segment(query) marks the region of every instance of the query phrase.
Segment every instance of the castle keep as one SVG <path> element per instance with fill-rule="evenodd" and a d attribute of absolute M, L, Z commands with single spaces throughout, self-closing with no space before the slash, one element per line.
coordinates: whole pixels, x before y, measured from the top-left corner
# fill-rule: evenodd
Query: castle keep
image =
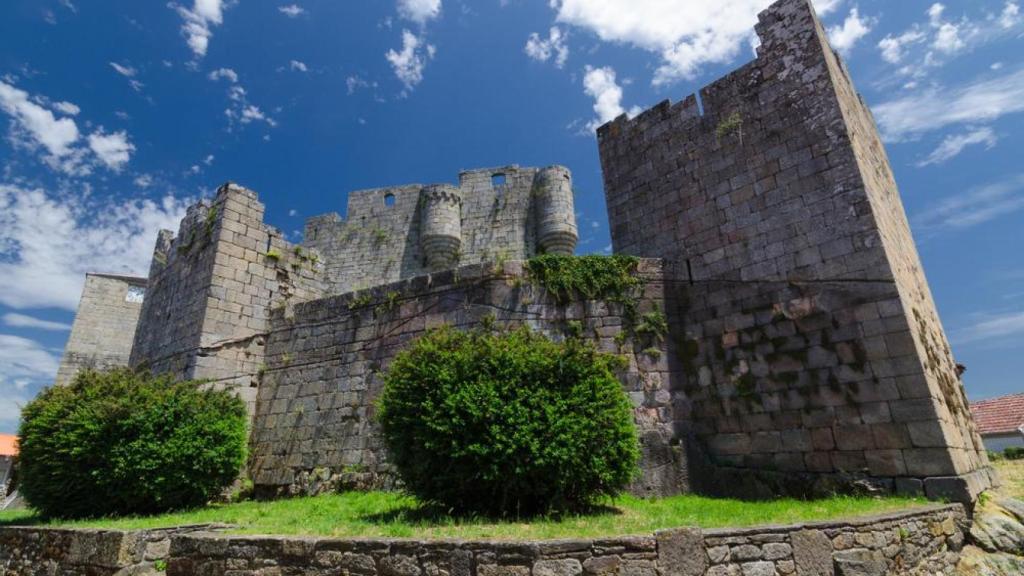
<path fill-rule="evenodd" d="M 249 471 L 260 494 L 311 493 L 339 487 L 388 486 L 390 469 L 372 415 L 389 359 L 425 330 L 444 324 L 470 328 L 488 316 L 501 325 L 527 325 L 559 339 L 577 321 L 602 350 L 624 354 L 630 362 L 620 377 L 633 402 L 642 445 L 642 474 L 631 489 L 639 495 L 664 495 L 692 490 L 743 495 L 804 494 L 852 488 L 970 500 L 993 481 L 912 239 L 895 181 L 871 114 L 859 97 L 840 58 L 832 50 L 808 0 L 780 0 L 760 15 L 758 58 L 678 103 L 663 102 L 632 119 L 622 116 L 597 130 L 614 252 L 641 257 L 638 274 L 644 281 L 638 311 L 664 313 L 670 330 L 664 339 L 644 341 L 628 328 L 622 304 L 597 300 L 561 302 L 529 279 L 521 262 L 539 253 L 572 254 L 577 240 L 570 171 L 562 167 L 485 169 L 461 172 L 458 184 L 413 185 L 351 193 L 345 220 L 334 213 L 308 219 L 303 244 L 292 244 L 263 222 L 263 207 L 254 192 L 227 183 L 212 200 L 192 206 L 176 234 L 161 231 L 147 280 L 90 274 L 58 380 L 65 383 L 80 366 L 125 364 L 236 389 L 250 404 L 253 417 Z M 143 303 L 127 301 L 129 290 L 145 285 Z"/>

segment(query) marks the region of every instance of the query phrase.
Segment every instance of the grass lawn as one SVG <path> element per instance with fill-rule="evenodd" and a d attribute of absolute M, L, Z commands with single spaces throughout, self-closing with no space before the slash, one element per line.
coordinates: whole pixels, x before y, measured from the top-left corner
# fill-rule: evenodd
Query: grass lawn
<path fill-rule="evenodd" d="M 1002 484 L 998 491 L 1002 495 L 1020 499 L 1024 499 L 1024 460 L 1002 460 L 998 461 L 994 461 L 993 465 L 999 474 Z"/>
<path fill-rule="evenodd" d="M 649 534 L 660 529 L 684 526 L 719 527 L 738 527 L 762 524 L 785 524 L 875 514 L 923 505 L 923 500 L 888 498 L 884 499 L 840 497 L 811 501 L 786 500 L 751 502 L 686 495 L 654 500 L 646 500 L 625 496 L 610 501 L 591 514 L 536 518 L 521 521 L 449 516 L 425 510 L 411 497 L 395 493 L 378 492 L 362 493 L 352 492 L 265 502 L 247 502 L 212 506 L 192 511 L 154 516 L 67 522 L 46 522 L 25 511 L 0 512 L 0 525 L 46 524 L 98 528 L 138 529 L 213 522 L 235 524 L 237 533 L 381 537 L 444 538 L 542 539 L 607 536 L 630 534 Z"/>

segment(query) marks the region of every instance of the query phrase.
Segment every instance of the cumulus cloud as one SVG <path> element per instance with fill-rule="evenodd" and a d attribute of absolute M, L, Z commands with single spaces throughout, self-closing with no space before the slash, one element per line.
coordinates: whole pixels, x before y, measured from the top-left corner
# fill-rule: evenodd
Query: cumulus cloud
<path fill-rule="evenodd" d="M 1009 29 L 1014 27 L 1021 22 L 1020 7 L 1016 2 L 1007 2 L 999 18 L 999 25 L 1005 29 Z"/>
<path fill-rule="evenodd" d="M 896 36 L 888 35 L 882 40 L 878 44 L 883 60 L 891 64 L 898 64 L 903 58 L 906 47 L 910 45 L 922 42 L 926 38 L 925 34 L 918 29 L 914 28 Z"/>
<path fill-rule="evenodd" d="M 441 0 L 398 0 L 397 5 L 398 12 L 401 17 L 421 25 L 439 16 L 441 11 Z"/>
<path fill-rule="evenodd" d="M 305 9 L 295 4 L 290 4 L 292 5 L 287 5 L 278 7 L 278 11 L 290 18 L 296 18 L 304 13 L 305 13 Z"/>
<path fill-rule="evenodd" d="M 196 58 L 201 58 L 205 56 L 208 50 L 209 42 L 213 35 L 212 28 L 221 25 L 223 21 L 223 13 L 226 2 L 222 0 L 194 0 L 191 9 L 175 4 L 171 4 L 184 21 L 182 25 L 181 32 L 186 39 L 188 45 Z"/>
<path fill-rule="evenodd" d="M 294 60 L 290 60 L 289 66 L 292 71 L 298 71 L 304 73 L 308 71 L 306 64 L 300 61 Z"/>
<path fill-rule="evenodd" d="M 410 91 L 423 80 L 423 71 L 427 62 L 435 55 L 435 46 L 426 43 L 419 37 L 408 30 L 403 30 L 403 43 L 401 51 L 390 50 L 384 55 L 391 65 L 397 78 L 403 83 L 406 92 Z"/>
<path fill-rule="evenodd" d="M 928 157 L 918 163 L 919 167 L 943 163 L 955 157 L 968 147 L 978 145 L 983 145 L 987 148 L 993 148 L 999 139 L 990 127 L 983 127 L 978 129 L 969 131 L 961 134 L 947 135 L 935 150 L 930 153 Z"/>
<path fill-rule="evenodd" d="M 821 16 L 824 16 L 832 12 L 843 4 L 843 0 L 814 0 L 813 4 L 817 13 Z"/>
<path fill-rule="evenodd" d="M 889 141 L 899 141 L 916 138 L 922 134 L 955 125 L 977 125 L 990 122 L 1005 115 L 1024 111 L 1024 69 L 1001 76 L 979 80 L 962 86 L 944 90 L 932 89 L 894 99 L 875 106 L 873 110 L 884 137 Z"/>
<path fill-rule="evenodd" d="M 973 188 L 964 193 L 945 198 L 911 219 L 915 229 L 919 229 L 925 232 L 935 232 L 941 230 L 962 230 L 976 226 L 1000 217 L 1011 215 L 1024 209 L 1024 174 L 1018 174 L 993 183 Z"/>
<path fill-rule="evenodd" d="M 228 68 L 220 68 L 210 72 L 208 75 L 208 79 L 215 81 L 222 79 L 228 80 L 231 83 L 237 83 L 239 80 L 238 74 L 232 69 Z"/>
<path fill-rule="evenodd" d="M 594 102 L 593 108 L 598 117 L 587 124 L 587 130 L 591 132 L 600 126 L 627 112 L 622 105 L 623 93 L 621 86 L 617 83 L 615 70 L 608 66 L 597 68 L 586 66 L 583 82 L 585 94 L 593 98 Z M 640 107 L 633 107 L 627 113 L 632 117 L 640 112 Z"/>
<path fill-rule="evenodd" d="M 95 132 L 89 135 L 88 140 L 89 147 L 100 161 L 108 168 L 118 173 L 130 159 L 130 155 L 136 148 L 129 140 L 127 134 L 124 130 L 107 134 L 105 133 L 101 125 Z"/>
<path fill-rule="evenodd" d="M 535 32 L 531 34 L 525 46 L 524 50 L 529 57 L 538 61 L 545 62 L 553 58 L 555 66 L 559 69 L 563 67 L 569 55 L 569 49 L 566 43 L 565 33 L 557 27 L 551 27 L 547 38 L 543 39 Z"/>
<path fill-rule="evenodd" d="M 849 13 L 843 24 L 830 27 L 828 30 L 828 35 L 831 43 L 834 48 L 845 55 L 848 54 L 856 43 L 870 32 L 873 25 L 871 19 L 862 17 L 859 13 L 858 8 L 854 7 Z"/>
<path fill-rule="evenodd" d="M 45 149 L 47 154 L 46 159 L 54 167 L 65 165 L 65 161 L 74 158 L 74 145 L 78 140 L 80 135 L 76 122 L 70 118 L 58 118 L 49 110 L 33 101 L 28 93 L 0 80 L 0 109 L 13 118 L 12 128 L 17 132 L 13 137 L 24 144 L 26 135 L 30 142 Z"/>
<path fill-rule="evenodd" d="M 45 320 L 28 315 L 11 312 L 3 315 L 2 319 L 4 324 L 11 327 L 37 329 L 51 331 L 69 331 L 72 325 L 65 323 Z"/>
<path fill-rule="evenodd" d="M 96 199 L 84 191 L 53 192 L 11 184 L 0 184 L 0 303 L 15 309 L 57 307 L 72 311 L 76 309 L 86 272 L 99 271 L 144 276 L 148 270 L 157 232 L 161 229 L 176 230 L 189 202 L 168 195 L 158 201 L 146 199 Z"/>

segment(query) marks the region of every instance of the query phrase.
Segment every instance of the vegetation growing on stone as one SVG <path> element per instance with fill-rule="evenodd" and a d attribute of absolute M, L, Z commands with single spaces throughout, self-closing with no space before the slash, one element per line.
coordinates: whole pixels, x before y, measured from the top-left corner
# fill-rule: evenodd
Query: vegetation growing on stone
<path fill-rule="evenodd" d="M 422 500 L 459 511 L 508 516 L 577 508 L 624 489 L 637 471 L 639 449 L 630 403 L 613 371 L 622 367 L 619 357 L 600 353 L 579 338 L 556 343 L 525 328 L 503 333 L 481 331 L 465 332 L 446 327 L 428 333 L 396 357 L 385 376 L 385 387 L 379 402 L 379 418 L 390 458 L 407 490 Z"/>
<path fill-rule="evenodd" d="M 234 481 L 245 459 L 246 413 L 243 402 L 228 391 L 201 390 L 197 382 L 174 382 L 170 376 L 155 377 L 122 369 L 105 372 L 83 371 L 67 386 L 56 386 L 45 390 L 24 408 L 20 428 L 20 489 L 29 504 L 44 516 L 74 518 L 129 514 L 149 514 L 204 505 Z"/>
<path fill-rule="evenodd" d="M 588 299 L 603 299 L 616 302 L 634 301 L 632 290 L 641 284 L 636 274 L 639 261 L 636 257 L 621 255 L 602 256 L 598 255 L 572 256 L 545 254 L 528 259 L 527 266 L 531 279 L 545 288 L 562 304 L 581 297 Z"/>

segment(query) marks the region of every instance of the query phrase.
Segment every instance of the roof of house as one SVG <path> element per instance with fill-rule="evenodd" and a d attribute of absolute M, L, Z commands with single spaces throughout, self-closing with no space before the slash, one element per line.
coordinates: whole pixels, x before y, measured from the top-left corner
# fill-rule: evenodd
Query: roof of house
<path fill-rule="evenodd" d="M 18 437 L 10 434 L 0 434 L 0 456 L 16 456 L 18 453 L 18 444 L 17 446 Z"/>
<path fill-rule="evenodd" d="M 980 435 L 1010 433 L 1020 430 L 1024 423 L 1024 393 L 1018 393 L 974 402 L 970 404 L 971 411 L 979 430 Z"/>

